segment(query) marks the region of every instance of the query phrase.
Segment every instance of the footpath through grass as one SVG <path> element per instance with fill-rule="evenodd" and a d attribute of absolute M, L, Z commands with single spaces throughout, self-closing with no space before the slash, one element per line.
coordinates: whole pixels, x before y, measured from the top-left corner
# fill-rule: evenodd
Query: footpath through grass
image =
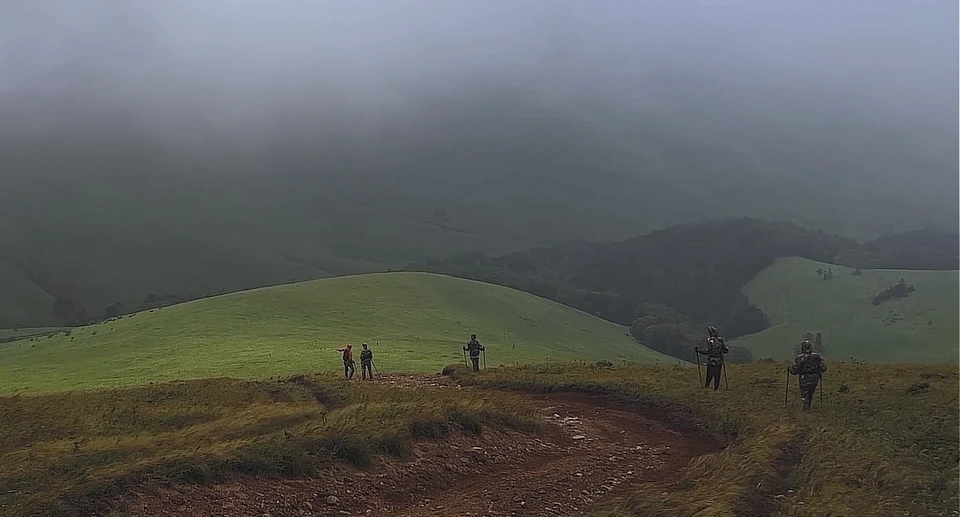
<path fill-rule="evenodd" d="M 788 407 L 784 407 L 785 364 L 730 365 L 730 389 L 717 392 L 698 388 L 696 372 L 688 366 L 632 366 L 618 367 L 551 365 L 492 370 L 477 376 L 456 370 L 461 382 L 484 387 L 531 391 L 566 391 L 591 392 L 660 407 L 667 416 L 701 422 L 716 433 L 731 433 L 737 437 L 726 449 L 694 460 L 675 483 L 640 485 L 628 500 L 610 503 L 610 515 L 782 516 L 954 515 L 958 507 L 958 441 L 958 370 L 954 365 L 874 365 L 832 364 L 825 380 L 824 406 L 802 413 L 795 383 L 790 385 Z"/>
<path fill-rule="evenodd" d="M 839 360 L 854 359 L 871 362 L 957 362 L 960 339 L 958 290 L 960 285 L 958 271 L 864 270 L 861 275 L 852 275 L 853 269 L 793 257 L 780 259 L 757 276 L 743 291 L 769 316 L 771 327 L 763 332 L 737 339 L 734 343 L 752 349 L 754 359 L 766 358 L 785 359 L 791 357 L 804 332 L 823 332 L 827 359 Z M 876 306 L 871 303 L 876 293 L 898 282 L 901 277 L 917 289 L 904 299 L 893 299 Z M 822 280 L 815 272 L 820 268 L 833 270 L 834 276 L 831 280 Z"/>
<path fill-rule="evenodd" d="M 35 396 L 0 397 L 0 515 L 91 515 L 110 508 L 106 504 L 128 487 L 148 479 L 157 482 L 211 482 L 237 475 L 308 477 L 335 460 L 364 466 L 378 454 L 409 456 L 416 439 L 440 438 L 451 432 L 479 433 L 487 427 L 533 431 L 539 426 L 528 409 L 508 394 L 463 393 L 455 390 L 396 390 L 386 385 L 349 383 L 332 376 L 298 376 L 278 381 L 251 382 L 216 379 L 163 384 L 119 390 Z"/>
<path fill-rule="evenodd" d="M 0 345 L 0 393 L 24 392 L 34 393 L 143 384 L 150 382 L 226 376 L 256 379 L 305 371 L 340 370 L 343 365 L 335 348 L 349 342 L 356 347 L 366 340 L 374 349 L 376 366 L 387 371 L 435 373 L 449 363 L 462 361 L 462 344 L 475 332 L 487 348 L 487 365 L 580 360 L 678 361 L 640 345 L 629 334 L 628 329 L 551 301 L 508 288 L 439 275 L 416 273 L 388 273 L 328 279 L 254 290 L 185 303 L 128 316 L 89 327 L 75 328 L 53 336 Z"/>
<path fill-rule="evenodd" d="M 960 383 L 955 365 L 866 365 L 830 363 L 822 407 L 800 412 L 795 383 L 789 385 L 789 407 L 784 407 L 784 364 L 730 365 L 730 389 L 716 392 L 699 388 L 693 366 L 592 364 L 554 364 L 492 369 L 477 376 L 453 366 L 446 373 L 480 390 L 412 390 L 371 383 L 347 383 L 330 374 L 258 382 L 215 379 L 161 384 L 119 390 L 0 397 L 0 515 L 89 515 L 127 487 L 145 480 L 202 482 L 222 480 L 237 474 L 296 477 L 310 476 L 336 460 L 364 466 L 378 454 L 408 455 L 417 439 L 439 439 L 452 432 L 479 432 L 485 427 L 533 432 L 537 427 L 534 410 L 503 390 L 587 392 L 657 408 L 665 419 L 692 423 L 729 438 L 726 449 L 695 459 L 670 482 L 639 484 L 630 498 L 606 502 L 599 515 L 795 516 L 952 515 L 960 503 L 958 483 L 958 394 Z"/>

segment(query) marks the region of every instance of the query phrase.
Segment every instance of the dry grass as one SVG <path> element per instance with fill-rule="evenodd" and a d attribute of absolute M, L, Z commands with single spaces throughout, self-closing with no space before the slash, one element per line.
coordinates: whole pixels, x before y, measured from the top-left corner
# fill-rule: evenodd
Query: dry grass
<path fill-rule="evenodd" d="M 0 515 L 85 515 L 105 508 L 101 506 L 132 484 L 147 480 L 201 482 L 218 481 L 236 473 L 263 476 L 310 476 L 333 460 L 365 465 L 377 454 L 408 455 L 417 439 L 440 437 L 452 431 L 478 433 L 486 426 L 533 431 L 537 426 L 528 411 L 508 395 L 492 396 L 437 391 L 390 390 L 386 386 L 349 384 L 332 377 L 299 376 L 279 381 L 247 382 L 219 379 L 163 384 L 123 390 L 0 398 Z"/>
<path fill-rule="evenodd" d="M 796 386 L 792 383 L 788 406 L 784 406 L 784 364 L 733 365 L 729 371 L 730 391 L 699 390 L 695 372 L 688 367 L 626 366 L 610 368 L 589 365 L 525 367 L 495 370 L 476 376 L 456 371 L 462 382 L 488 387 L 533 391 L 590 391 L 656 406 L 671 415 L 700 421 L 716 432 L 736 435 L 727 449 L 696 459 L 675 483 L 640 486 L 630 499 L 610 503 L 608 510 L 614 515 L 764 516 L 953 515 L 960 504 L 958 497 L 958 373 L 956 365 L 875 365 L 833 364 L 825 380 L 824 405 L 806 413 L 799 410 Z"/>
<path fill-rule="evenodd" d="M 607 502 L 604 511 L 611 515 L 758 516 L 951 515 L 958 507 L 958 373 L 955 365 L 893 366 L 833 364 L 826 380 L 825 405 L 803 413 L 797 407 L 796 387 L 791 385 L 789 408 L 784 406 L 784 364 L 732 365 L 729 391 L 700 390 L 690 366 L 617 365 L 546 365 L 496 369 L 474 376 L 455 366 L 448 372 L 465 384 L 510 390 L 591 392 L 660 408 L 665 417 L 696 423 L 732 438 L 725 449 L 696 459 L 670 483 L 640 485 L 631 498 Z M 120 390 L 0 398 L 0 515 L 88 515 L 132 484 L 146 480 L 212 482 L 242 473 L 264 476 L 310 476 L 336 460 L 364 466 L 380 453 L 405 457 L 418 439 L 441 437 L 451 432 L 477 432 L 486 427 L 536 430 L 532 411 L 508 393 L 491 390 L 399 390 L 386 385 L 346 383 L 331 375 L 313 375 L 258 382 L 220 379 L 160 384 Z"/>

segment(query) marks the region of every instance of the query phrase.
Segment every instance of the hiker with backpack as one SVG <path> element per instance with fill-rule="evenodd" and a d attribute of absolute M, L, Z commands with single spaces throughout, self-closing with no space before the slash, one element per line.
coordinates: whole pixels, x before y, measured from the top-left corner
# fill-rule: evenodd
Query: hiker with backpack
<path fill-rule="evenodd" d="M 813 351 L 813 345 L 809 340 L 805 339 L 801 344 L 800 349 L 800 354 L 795 357 L 795 364 L 788 367 L 787 371 L 790 375 L 794 375 L 798 376 L 799 385 L 802 401 L 802 409 L 807 410 L 811 407 L 812 399 L 822 378 L 822 374 L 827 371 L 827 367 L 821 355 Z"/>
<path fill-rule="evenodd" d="M 479 372 L 480 370 L 479 365 L 481 352 L 485 350 L 484 346 L 475 338 L 477 338 L 476 334 L 471 334 L 470 340 L 467 343 L 463 348 L 469 355 L 474 372 Z"/>
<path fill-rule="evenodd" d="M 699 347 L 695 347 L 695 351 L 698 355 L 697 357 L 698 363 L 700 354 L 707 356 L 707 370 L 706 381 L 703 387 L 708 388 L 712 379 L 714 383 L 714 392 L 719 389 L 722 371 L 724 366 L 724 359 L 723 355 L 730 351 L 723 339 L 720 335 L 717 328 L 711 325 L 708 328 L 707 349 L 701 351 Z"/>
<path fill-rule="evenodd" d="M 347 344 L 346 347 L 338 348 L 337 351 L 342 353 L 342 358 L 344 366 L 344 370 L 345 378 L 351 379 L 355 372 L 355 364 L 352 349 L 352 344 Z"/>
<path fill-rule="evenodd" d="M 367 375 L 369 372 L 369 377 L 372 381 L 373 377 L 372 363 L 373 361 L 373 352 L 368 347 L 368 343 L 363 343 L 360 358 L 362 374 L 362 379 L 367 380 Z"/>

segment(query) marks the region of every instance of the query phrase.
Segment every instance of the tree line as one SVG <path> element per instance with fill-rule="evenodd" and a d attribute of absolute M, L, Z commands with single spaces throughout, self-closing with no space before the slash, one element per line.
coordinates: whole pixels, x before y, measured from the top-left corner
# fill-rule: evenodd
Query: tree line
<path fill-rule="evenodd" d="M 478 251 L 449 258 L 410 265 L 407 269 L 439 273 L 503 285 L 557 301 L 619 324 L 630 326 L 632 334 L 646 345 L 679 358 L 689 359 L 695 344 L 702 343 L 705 324 L 715 324 L 729 338 L 760 332 L 770 326 L 766 315 L 742 293 L 742 287 L 779 257 L 797 256 L 822 262 L 843 264 L 844 260 L 871 258 L 870 263 L 882 267 L 895 267 L 901 262 L 883 263 L 882 257 L 903 257 L 889 246 L 914 245 L 917 238 L 876 240 L 866 245 L 854 240 L 794 225 L 749 218 L 732 218 L 675 226 L 617 243 L 570 243 L 493 257 Z M 949 239 L 934 240 L 941 245 L 929 247 L 931 260 L 920 265 L 941 266 Z M 954 262 L 952 268 L 956 268 L 957 249 L 953 249 Z M 739 351 L 734 355 L 745 356 L 749 351 Z"/>

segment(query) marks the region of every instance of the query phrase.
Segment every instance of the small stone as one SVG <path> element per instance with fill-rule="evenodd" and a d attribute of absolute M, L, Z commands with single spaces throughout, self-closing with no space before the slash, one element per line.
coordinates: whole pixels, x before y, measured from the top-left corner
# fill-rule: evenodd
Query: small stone
<path fill-rule="evenodd" d="M 333 495 L 331 495 L 326 498 L 326 504 L 329 505 L 334 506 L 338 504 L 339 502 L 339 498 Z"/>
<path fill-rule="evenodd" d="M 587 437 L 583 435 L 576 435 L 572 437 L 572 439 L 577 440 L 583 440 Z"/>

